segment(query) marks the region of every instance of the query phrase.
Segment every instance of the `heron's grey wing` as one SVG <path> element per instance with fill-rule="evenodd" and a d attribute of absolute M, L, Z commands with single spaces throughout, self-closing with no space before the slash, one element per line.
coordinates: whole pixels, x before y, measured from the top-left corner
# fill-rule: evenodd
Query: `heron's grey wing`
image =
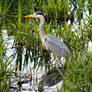
<path fill-rule="evenodd" d="M 59 56 L 66 57 L 70 54 L 68 53 L 69 49 L 68 48 L 61 40 L 50 34 L 48 35 L 46 35 L 44 39 L 44 43 L 46 47 L 46 49 L 50 50 L 53 54 Z"/>

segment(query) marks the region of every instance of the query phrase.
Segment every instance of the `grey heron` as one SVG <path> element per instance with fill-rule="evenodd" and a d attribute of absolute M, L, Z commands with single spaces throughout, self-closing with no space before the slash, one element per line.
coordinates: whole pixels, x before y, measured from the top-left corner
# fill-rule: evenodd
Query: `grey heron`
<path fill-rule="evenodd" d="M 45 46 L 48 51 L 52 52 L 54 56 L 68 57 L 70 53 L 70 51 L 65 43 L 55 36 L 54 36 L 50 34 L 45 34 L 44 26 L 45 22 L 45 17 L 43 13 L 39 12 L 36 12 L 30 15 L 24 16 L 25 17 L 39 18 L 40 19 L 40 23 L 39 27 L 41 40 L 43 45 Z"/>

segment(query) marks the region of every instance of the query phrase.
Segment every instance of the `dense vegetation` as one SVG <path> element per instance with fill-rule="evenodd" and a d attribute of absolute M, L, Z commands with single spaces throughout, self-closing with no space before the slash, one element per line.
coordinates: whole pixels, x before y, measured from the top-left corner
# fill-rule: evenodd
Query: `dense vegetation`
<path fill-rule="evenodd" d="M 34 67 L 39 66 L 37 67 L 41 67 L 44 65 L 46 69 L 50 69 L 50 63 L 49 65 L 51 58 L 49 52 L 46 51 L 42 46 L 38 30 L 39 20 L 27 19 L 26 19 L 22 16 L 26 15 L 31 14 L 35 11 L 39 11 L 44 12 L 47 18 L 47 21 L 45 25 L 45 30 L 47 34 L 50 33 L 56 36 L 64 41 L 70 49 L 71 53 L 68 60 L 69 61 L 67 67 L 68 67 L 65 73 L 65 76 L 63 76 L 63 84 L 60 90 L 57 88 L 58 92 L 69 92 L 91 92 L 92 90 L 92 52 L 88 50 L 88 42 L 92 40 L 92 0 L 0 0 L 0 90 L 6 91 L 8 92 L 9 91 L 11 76 L 13 72 L 16 68 L 20 70 L 21 71 L 24 65 L 27 66 L 30 57 L 30 62 L 34 62 Z M 12 48 L 16 48 L 14 49 L 16 50 L 12 56 L 8 57 L 5 55 L 7 48 L 8 44 L 5 43 L 3 37 L 3 30 L 7 28 L 8 36 L 14 36 L 14 43 Z M 16 56 L 16 65 L 13 69 L 11 63 Z M 26 51 L 24 55 L 24 61 L 22 61 L 24 50 L 26 47 Z M 31 55 L 30 53 L 31 50 Z"/>

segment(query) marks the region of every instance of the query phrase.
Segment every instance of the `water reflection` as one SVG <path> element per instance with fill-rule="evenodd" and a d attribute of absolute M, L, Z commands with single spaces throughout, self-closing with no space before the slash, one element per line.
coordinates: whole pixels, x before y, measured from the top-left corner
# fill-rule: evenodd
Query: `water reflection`
<path fill-rule="evenodd" d="M 7 31 L 8 30 L 3 30 L 3 31 L 4 39 L 3 37 L 5 45 L 7 45 L 8 43 L 6 54 L 7 57 L 13 56 L 14 57 L 14 61 L 13 62 L 17 61 L 16 62 L 16 65 L 19 65 L 19 70 L 21 71 L 24 67 L 23 66 L 27 67 L 29 63 L 31 64 L 32 63 L 31 67 L 32 66 L 34 69 L 37 65 L 38 67 L 43 66 L 43 63 L 45 66 L 45 62 L 47 67 L 48 63 L 51 63 L 47 61 L 51 60 L 50 59 L 50 57 L 47 51 L 45 51 L 41 46 L 41 52 L 38 46 L 35 51 L 35 48 L 31 49 L 33 48 L 26 48 L 26 46 L 24 45 L 22 45 L 18 42 L 15 43 L 14 38 L 13 36 L 8 36 Z"/>
<path fill-rule="evenodd" d="M 34 86 L 34 89 L 38 89 L 39 88 L 35 85 L 37 84 L 38 85 L 42 75 L 46 73 L 46 71 L 50 70 L 52 63 L 51 65 L 50 55 L 43 47 L 39 46 L 38 45 L 36 49 L 31 47 L 27 48 L 29 47 L 26 47 L 26 45 L 23 45 L 18 42 L 15 41 L 13 36 L 8 36 L 7 30 L 3 30 L 4 40 L 5 45 L 7 45 L 8 44 L 6 53 L 5 53 L 7 57 L 8 57 L 12 56 L 13 58 L 13 60 L 11 64 L 12 64 L 12 67 L 16 66 L 14 65 L 18 66 L 14 72 L 13 78 L 12 79 L 12 83 L 15 83 L 12 85 L 16 85 L 15 89 L 16 89 L 18 85 L 16 84 L 20 84 L 19 79 L 20 73 L 21 75 L 21 82 L 23 87 L 25 88 L 27 86 L 27 88 L 26 91 L 31 85 L 31 87 Z M 29 75 L 28 72 L 30 69 L 31 71 L 31 72 Z M 33 88 L 32 88 L 28 90 L 33 90 Z M 27 83 L 27 84 L 28 85 L 24 84 Z M 45 89 L 47 89 L 46 86 Z"/>

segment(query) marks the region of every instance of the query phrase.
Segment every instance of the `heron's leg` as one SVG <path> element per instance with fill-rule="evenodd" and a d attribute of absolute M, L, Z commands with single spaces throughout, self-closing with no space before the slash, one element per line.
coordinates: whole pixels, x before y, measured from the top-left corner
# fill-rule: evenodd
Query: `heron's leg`
<path fill-rule="evenodd" d="M 56 56 L 55 55 L 51 53 L 51 61 L 52 67 L 55 66 L 56 66 Z M 53 63 L 54 60 L 55 63 Z"/>
<path fill-rule="evenodd" d="M 56 64 L 56 56 L 54 56 L 55 58 L 55 66 Z"/>
<path fill-rule="evenodd" d="M 32 81 L 32 71 L 30 67 L 29 68 L 28 72 L 28 76 L 30 79 L 30 85 Z"/>
<path fill-rule="evenodd" d="M 53 54 L 51 52 L 51 64 L 53 64 Z"/>

